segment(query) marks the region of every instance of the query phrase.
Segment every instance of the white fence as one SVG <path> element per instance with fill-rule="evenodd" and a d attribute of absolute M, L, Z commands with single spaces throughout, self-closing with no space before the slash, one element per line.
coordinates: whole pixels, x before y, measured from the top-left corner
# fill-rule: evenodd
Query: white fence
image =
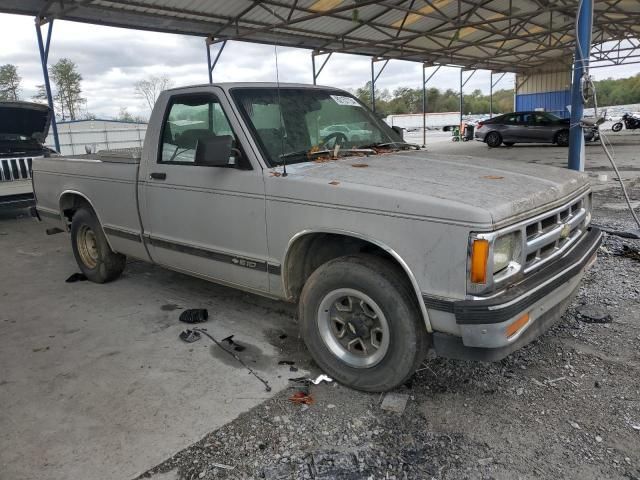
<path fill-rule="evenodd" d="M 75 155 L 87 153 L 88 148 L 93 152 L 101 150 L 124 148 L 142 147 L 147 127 L 146 123 L 125 122 L 108 120 L 78 120 L 80 121 L 58 122 L 58 132 L 61 154 L 66 155 Z M 52 130 L 50 129 L 49 134 L 46 140 L 46 145 L 55 148 Z"/>

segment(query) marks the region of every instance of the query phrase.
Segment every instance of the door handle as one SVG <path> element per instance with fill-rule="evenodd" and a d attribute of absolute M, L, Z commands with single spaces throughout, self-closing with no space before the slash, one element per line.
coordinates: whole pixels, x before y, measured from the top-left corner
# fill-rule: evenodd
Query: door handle
<path fill-rule="evenodd" d="M 154 172 L 149 174 L 151 179 L 161 180 L 165 180 L 167 176 L 166 173 L 162 172 Z"/>

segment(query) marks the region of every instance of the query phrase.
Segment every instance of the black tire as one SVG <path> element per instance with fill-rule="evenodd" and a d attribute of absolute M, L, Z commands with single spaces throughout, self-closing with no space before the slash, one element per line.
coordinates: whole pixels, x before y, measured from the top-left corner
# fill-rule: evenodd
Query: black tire
<path fill-rule="evenodd" d="M 562 130 L 556 134 L 555 142 L 558 146 L 565 147 L 569 146 L 569 131 L 567 130 Z"/>
<path fill-rule="evenodd" d="M 620 122 L 617 122 L 613 124 L 611 128 L 613 132 L 618 132 L 622 130 L 623 126 L 624 125 Z"/>
<path fill-rule="evenodd" d="M 90 208 L 82 207 L 73 216 L 71 226 L 71 240 L 74 256 L 81 271 L 88 279 L 96 283 L 103 283 L 111 281 L 119 277 L 126 265 L 126 256 L 112 251 L 95 214 Z"/>
<path fill-rule="evenodd" d="M 493 131 L 488 133 L 485 138 L 485 141 L 490 148 L 496 148 L 500 146 L 502 142 L 502 138 L 500 134 L 497 132 Z"/>
<path fill-rule="evenodd" d="M 516 142 L 503 142 L 506 147 L 512 147 L 515 143 Z"/>
<path fill-rule="evenodd" d="M 372 392 L 388 391 L 404 383 L 415 371 L 424 359 L 427 349 L 428 335 L 411 290 L 402 271 L 390 262 L 374 255 L 356 255 L 341 257 L 330 261 L 318 268 L 305 283 L 299 303 L 299 316 L 302 336 L 314 360 L 329 375 L 342 384 L 360 390 Z M 384 353 L 376 363 L 369 366 L 354 366 L 343 360 L 331 350 L 321 331 L 321 305 L 334 295 L 346 289 L 368 296 L 380 310 L 388 326 L 388 342 L 383 352 L 372 349 L 373 354 Z M 350 319 L 343 323 L 345 342 L 357 335 Z M 368 325 L 369 342 L 373 342 L 372 325 Z M 357 313 L 366 322 L 371 320 L 358 311 Z M 331 313 L 326 313 L 330 323 L 334 322 Z M 325 328 L 325 335 L 333 335 L 332 325 L 328 334 Z M 358 303 L 354 303 L 363 311 L 364 307 Z M 381 336 L 377 343 L 383 344 Z"/>

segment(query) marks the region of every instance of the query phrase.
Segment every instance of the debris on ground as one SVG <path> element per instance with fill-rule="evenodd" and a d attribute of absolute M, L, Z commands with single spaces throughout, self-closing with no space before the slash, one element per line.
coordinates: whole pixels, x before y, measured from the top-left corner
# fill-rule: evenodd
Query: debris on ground
<path fill-rule="evenodd" d="M 313 385 L 318 385 L 323 382 L 327 382 L 328 383 L 333 381 L 333 379 L 325 374 L 320 375 L 314 379 L 310 379 L 311 383 L 315 384 Z"/>
<path fill-rule="evenodd" d="M 633 260 L 640 261 L 640 249 L 636 248 L 629 247 L 628 245 L 623 245 L 623 247 L 622 251 L 619 256 L 621 256 L 632 259 Z"/>
<path fill-rule="evenodd" d="M 216 344 L 222 350 L 230 355 L 244 367 L 252 375 L 258 380 L 265 386 L 265 391 L 269 393 L 272 389 L 267 380 L 264 379 L 259 375 L 245 362 L 233 351 L 227 349 L 217 340 L 208 332 L 204 329 L 200 328 L 194 328 L 193 332 L 198 332 L 201 334 L 206 336 Z M 231 344 L 236 345 L 232 340 L 233 334 L 225 339 L 227 341 Z"/>
<path fill-rule="evenodd" d="M 409 398 L 409 394 L 404 394 L 398 393 L 390 392 L 385 395 L 381 405 L 381 409 L 392 412 L 400 414 L 404 412 Z"/>
<path fill-rule="evenodd" d="M 80 281 L 84 281 L 88 280 L 86 276 L 82 273 L 73 273 L 72 275 L 68 277 L 65 281 L 67 283 L 74 283 Z"/>
<path fill-rule="evenodd" d="M 222 343 L 226 343 L 230 346 L 237 352 L 241 352 L 245 350 L 247 348 L 239 343 L 238 343 L 233 340 L 234 335 L 229 335 L 231 336 L 226 337 L 221 340 Z"/>
<path fill-rule="evenodd" d="M 606 309 L 601 306 L 595 305 L 591 305 L 587 304 L 577 308 L 576 311 L 581 317 L 580 319 L 584 322 L 591 323 L 608 323 L 612 322 L 612 316 Z"/>
<path fill-rule="evenodd" d="M 180 339 L 187 343 L 192 343 L 196 341 L 200 340 L 201 336 L 200 333 L 192 330 L 187 329 L 187 330 L 182 331 L 179 336 Z"/>
<path fill-rule="evenodd" d="M 180 314 L 179 319 L 182 322 L 191 324 L 207 322 L 208 318 L 208 309 L 187 309 Z"/>
<path fill-rule="evenodd" d="M 300 404 L 310 405 L 314 403 L 314 399 L 312 395 L 303 391 L 298 391 L 293 394 L 289 397 L 289 401 L 293 403 Z"/>

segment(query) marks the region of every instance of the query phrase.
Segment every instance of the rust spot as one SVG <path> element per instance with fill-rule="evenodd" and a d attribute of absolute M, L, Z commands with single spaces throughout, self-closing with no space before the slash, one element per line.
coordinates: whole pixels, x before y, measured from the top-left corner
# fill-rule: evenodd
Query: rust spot
<path fill-rule="evenodd" d="M 329 182 L 329 185 L 338 185 L 341 183 L 339 182 L 334 180 L 334 181 Z"/>
<path fill-rule="evenodd" d="M 282 174 L 280 172 L 274 171 L 270 171 L 270 175 L 274 177 L 280 177 Z"/>
<path fill-rule="evenodd" d="M 504 179 L 504 176 L 488 175 L 484 176 L 482 178 L 494 180 L 497 180 Z"/>
<path fill-rule="evenodd" d="M 359 163 L 352 164 L 352 167 L 357 168 L 365 168 L 369 166 L 368 164 L 360 163 Z"/>

